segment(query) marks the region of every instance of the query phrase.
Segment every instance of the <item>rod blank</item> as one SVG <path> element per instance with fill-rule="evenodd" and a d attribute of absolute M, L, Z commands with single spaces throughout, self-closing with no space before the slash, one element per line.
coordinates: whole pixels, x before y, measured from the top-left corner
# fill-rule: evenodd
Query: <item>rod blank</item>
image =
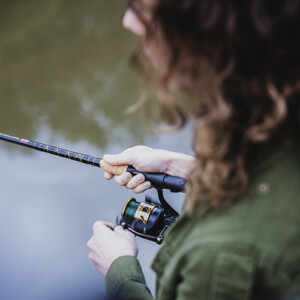
<path fill-rule="evenodd" d="M 147 173 L 138 171 L 134 167 L 130 166 L 113 166 L 108 164 L 100 158 L 93 157 L 89 155 L 76 152 L 45 144 L 24 139 L 12 136 L 6 134 L 0 133 L 0 140 L 12 143 L 25 147 L 33 149 L 50 154 L 69 159 L 101 168 L 102 169 L 115 175 L 120 175 L 127 171 L 131 173 L 132 175 L 136 175 L 140 173 L 144 175 L 146 180 L 151 182 L 152 186 L 158 189 L 168 189 L 173 192 L 184 192 L 186 183 L 186 179 L 178 177 L 172 176 L 162 173 Z"/>

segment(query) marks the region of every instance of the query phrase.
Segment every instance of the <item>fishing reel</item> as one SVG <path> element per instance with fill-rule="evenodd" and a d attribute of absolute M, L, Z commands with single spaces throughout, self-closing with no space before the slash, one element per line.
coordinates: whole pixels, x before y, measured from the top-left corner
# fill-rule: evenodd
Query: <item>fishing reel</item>
<path fill-rule="evenodd" d="M 155 203 L 148 195 L 144 202 L 139 202 L 134 198 L 129 199 L 124 208 L 122 214 L 117 217 L 117 225 L 121 225 L 125 229 L 142 238 L 149 240 L 154 241 L 158 244 L 162 243 L 164 235 L 169 226 L 174 222 L 179 215 L 166 201 L 163 195 L 163 190 L 157 189 L 158 194 L 158 198 L 160 203 Z"/>

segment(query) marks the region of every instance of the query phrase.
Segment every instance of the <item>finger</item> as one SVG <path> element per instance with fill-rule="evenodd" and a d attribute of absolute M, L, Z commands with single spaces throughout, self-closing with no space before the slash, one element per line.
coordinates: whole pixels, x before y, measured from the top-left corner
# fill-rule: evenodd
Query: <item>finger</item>
<path fill-rule="evenodd" d="M 106 172 L 104 172 L 104 178 L 108 180 L 112 179 L 114 175 L 110 173 Z"/>
<path fill-rule="evenodd" d="M 93 225 L 93 231 L 94 231 L 98 229 L 102 229 L 101 228 L 105 227 L 105 222 L 101 221 L 96 221 Z"/>
<path fill-rule="evenodd" d="M 90 250 L 91 249 L 93 248 L 93 242 L 92 237 L 89 241 L 88 239 L 87 246 Z"/>
<path fill-rule="evenodd" d="M 132 174 L 128 172 L 127 172 L 123 173 L 123 174 L 119 176 L 115 176 L 115 180 L 118 184 L 122 186 L 126 185 L 129 181 L 130 180 L 132 179 Z"/>
<path fill-rule="evenodd" d="M 93 257 L 94 259 L 92 252 L 90 252 L 89 255 L 89 259 L 93 261 Z"/>
<path fill-rule="evenodd" d="M 141 193 L 152 187 L 151 183 L 149 181 L 145 181 L 134 189 L 133 188 L 133 192 L 137 193 Z"/>
<path fill-rule="evenodd" d="M 128 165 L 133 164 L 134 160 L 133 158 L 134 158 L 131 154 L 131 152 L 121 152 L 123 153 L 113 155 L 109 155 L 107 154 L 103 156 L 103 160 L 109 164 L 112 165 Z"/>
<path fill-rule="evenodd" d="M 134 189 L 135 188 L 141 184 L 145 181 L 145 176 L 143 174 L 139 174 L 135 176 L 133 176 L 133 178 L 127 183 L 126 187 L 130 189 Z"/>
<path fill-rule="evenodd" d="M 97 238 L 101 236 L 101 238 L 105 238 L 103 237 L 108 236 L 114 231 L 115 225 L 111 223 L 102 221 L 98 221 L 94 223 L 93 228 L 93 234 L 94 234 L 92 238 Z"/>
<path fill-rule="evenodd" d="M 89 259 L 94 263 L 98 262 L 97 261 L 97 257 L 93 251 L 92 250 L 89 254 Z"/>
<path fill-rule="evenodd" d="M 114 230 L 116 233 L 124 233 L 125 231 L 123 227 L 121 226 L 116 226 Z"/>

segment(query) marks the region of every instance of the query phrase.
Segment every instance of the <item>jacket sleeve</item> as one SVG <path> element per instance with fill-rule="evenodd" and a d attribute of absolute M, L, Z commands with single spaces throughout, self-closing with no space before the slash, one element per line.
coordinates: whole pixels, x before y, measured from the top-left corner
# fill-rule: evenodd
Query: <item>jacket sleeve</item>
<path fill-rule="evenodd" d="M 109 300 L 154 300 L 149 289 L 146 284 L 144 276 L 139 262 L 136 257 L 130 256 L 123 256 L 115 260 L 110 267 L 105 278 L 107 294 Z"/>

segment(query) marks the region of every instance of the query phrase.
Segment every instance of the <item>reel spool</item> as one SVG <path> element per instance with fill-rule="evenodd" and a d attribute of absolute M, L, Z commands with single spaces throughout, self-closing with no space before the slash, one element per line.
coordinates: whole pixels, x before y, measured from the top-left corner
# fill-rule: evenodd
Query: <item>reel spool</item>
<path fill-rule="evenodd" d="M 134 198 L 129 199 L 126 204 L 121 215 L 117 219 L 117 225 L 120 225 L 127 229 L 136 235 L 142 238 L 154 241 L 159 244 L 162 242 L 164 234 L 166 230 L 170 225 L 177 217 L 178 213 L 167 204 L 161 193 L 159 193 L 159 197 L 161 204 L 155 204 L 148 200 L 142 201 L 144 202 L 139 202 Z"/>

